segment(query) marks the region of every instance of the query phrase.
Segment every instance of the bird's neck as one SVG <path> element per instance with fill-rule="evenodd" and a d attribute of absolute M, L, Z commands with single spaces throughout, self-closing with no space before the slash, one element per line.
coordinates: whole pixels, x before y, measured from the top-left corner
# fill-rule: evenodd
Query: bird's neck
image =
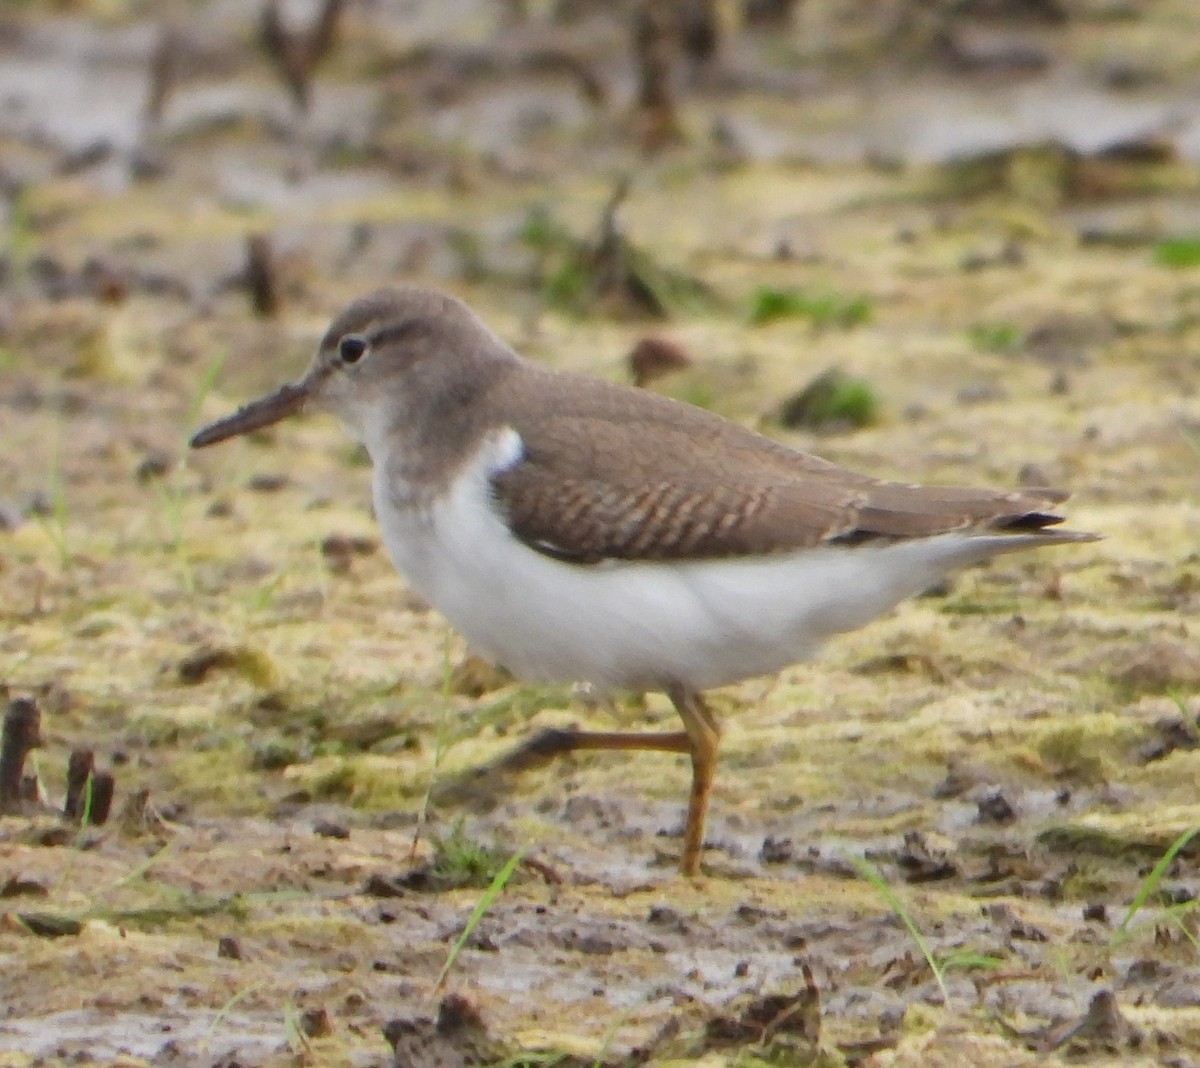
<path fill-rule="evenodd" d="M 435 486 L 446 486 L 476 455 L 491 431 L 495 430 L 497 413 L 487 401 L 500 381 L 520 365 L 515 361 L 481 362 L 473 374 L 440 383 L 443 388 L 432 390 L 405 390 L 403 398 L 388 398 L 363 422 L 364 442 L 375 467 L 384 471 L 396 497 L 423 504 Z"/>

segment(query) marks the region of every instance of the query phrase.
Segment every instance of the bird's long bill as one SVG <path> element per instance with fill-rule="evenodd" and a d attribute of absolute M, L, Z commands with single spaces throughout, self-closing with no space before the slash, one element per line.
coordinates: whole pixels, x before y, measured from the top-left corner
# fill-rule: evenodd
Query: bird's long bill
<path fill-rule="evenodd" d="M 244 405 L 236 411 L 202 428 L 194 434 L 189 443 L 192 448 L 201 448 L 271 425 L 301 410 L 309 394 L 309 387 L 305 381 L 284 385 L 269 395 Z"/>

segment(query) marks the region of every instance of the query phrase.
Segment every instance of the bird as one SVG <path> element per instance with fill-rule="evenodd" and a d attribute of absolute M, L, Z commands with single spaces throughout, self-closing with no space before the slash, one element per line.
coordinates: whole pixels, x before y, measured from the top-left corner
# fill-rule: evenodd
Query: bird
<path fill-rule="evenodd" d="M 434 289 L 404 285 L 357 298 L 334 318 L 304 376 L 195 432 L 190 446 L 203 448 L 307 410 L 333 414 L 370 455 L 374 509 L 390 559 L 409 585 L 460 632 L 474 652 L 525 681 L 585 683 L 600 691 L 665 692 L 682 720 L 682 729 L 664 732 L 551 729 L 531 738 L 519 751 L 541 758 L 577 750 L 652 750 L 689 756 L 692 775 L 680 860 L 683 875 L 698 875 L 721 729 L 703 694 L 714 688 L 778 671 L 812 656 L 827 638 L 865 625 L 959 569 L 1011 551 L 1091 541 L 1098 535 L 1059 527 L 1065 492 L 1044 487 L 1011 491 L 912 484 L 863 475 L 780 443 L 705 410 L 629 386 L 549 369 L 520 357 L 459 299 Z"/>

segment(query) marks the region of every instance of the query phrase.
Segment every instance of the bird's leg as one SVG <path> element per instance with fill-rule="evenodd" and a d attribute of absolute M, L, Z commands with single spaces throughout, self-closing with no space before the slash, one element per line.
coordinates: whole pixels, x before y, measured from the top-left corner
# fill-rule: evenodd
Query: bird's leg
<path fill-rule="evenodd" d="M 489 787 L 509 775 L 532 769 L 571 752 L 586 750 L 637 750 L 682 753 L 692 753 L 693 745 L 688 731 L 660 732 L 594 732 L 568 728 L 547 728 L 532 736 L 501 757 L 450 782 L 441 784 L 435 791 L 435 800 L 441 802 L 467 801 L 491 793 Z"/>
<path fill-rule="evenodd" d="M 688 876 L 697 876 L 703 842 L 708 800 L 713 779 L 720 736 L 719 725 L 699 694 L 673 685 L 667 692 L 684 723 L 684 731 L 652 733 L 648 732 L 596 732 L 565 728 L 549 728 L 541 731 L 498 759 L 451 782 L 441 784 L 433 793 L 437 802 L 473 800 L 493 792 L 488 788 L 508 775 L 525 771 L 572 752 L 588 750 L 629 750 L 686 753 L 691 757 L 693 773 L 681 860 L 681 872 Z"/>
<path fill-rule="evenodd" d="M 721 729 L 700 694 L 675 686 L 667 690 L 668 694 L 684 722 L 693 768 L 693 774 L 681 860 L 681 870 L 684 875 L 694 878 L 699 872 L 699 864 L 703 843 L 708 801 L 714 774 Z"/>
<path fill-rule="evenodd" d="M 597 732 L 566 728 L 548 728 L 539 732 L 490 765 L 489 769 L 508 772 L 522 771 L 539 765 L 559 756 L 581 750 L 640 750 L 691 753 L 690 735 L 685 731 L 665 732 Z"/>

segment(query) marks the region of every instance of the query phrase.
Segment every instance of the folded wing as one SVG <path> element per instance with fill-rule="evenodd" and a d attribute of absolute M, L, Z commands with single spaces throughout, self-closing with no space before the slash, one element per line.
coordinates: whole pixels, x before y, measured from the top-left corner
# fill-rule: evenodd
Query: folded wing
<path fill-rule="evenodd" d="M 1050 529 L 1063 520 L 1053 509 L 1067 494 L 1049 488 L 1014 492 L 904 484 L 872 479 L 770 441 L 705 412 L 657 396 L 615 389 L 588 392 L 584 403 L 567 391 L 535 420 L 522 420 L 517 407 L 510 421 L 524 442 L 523 459 L 493 477 L 493 491 L 515 535 L 539 552 L 583 565 L 608 560 L 688 560 L 786 552 L 822 544 L 889 542 L 952 532 L 1040 535 L 1048 542 L 1090 539 L 1090 535 Z"/>

